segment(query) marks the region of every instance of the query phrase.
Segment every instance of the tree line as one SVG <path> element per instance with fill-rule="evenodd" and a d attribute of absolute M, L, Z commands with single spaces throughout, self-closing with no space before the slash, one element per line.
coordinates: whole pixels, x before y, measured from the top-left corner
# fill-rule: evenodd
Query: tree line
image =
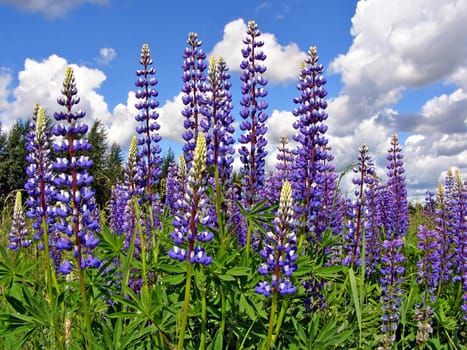
<path fill-rule="evenodd" d="M 88 156 L 94 161 L 89 173 L 93 176 L 93 188 L 96 192 L 95 197 L 100 208 L 105 208 L 109 200 L 112 186 L 123 177 L 124 155 L 119 144 L 114 142 L 110 143 L 107 131 L 105 126 L 101 120 L 95 120 L 90 129 L 87 136 L 88 141 L 91 145 L 91 150 Z M 28 164 L 26 158 L 27 154 L 26 143 L 27 136 L 29 129 L 29 121 L 17 120 L 8 132 L 4 131 L 0 123 L 0 209 L 2 210 L 7 205 L 13 206 L 14 196 L 10 196 L 14 191 L 23 190 L 27 179 L 26 172 L 26 168 Z M 162 168 L 163 176 L 166 176 L 169 163 L 174 161 L 174 153 L 170 148 L 167 153 L 163 158 Z M 47 125 L 51 126 L 50 119 Z M 55 159 L 54 154 L 51 159 Z"/>

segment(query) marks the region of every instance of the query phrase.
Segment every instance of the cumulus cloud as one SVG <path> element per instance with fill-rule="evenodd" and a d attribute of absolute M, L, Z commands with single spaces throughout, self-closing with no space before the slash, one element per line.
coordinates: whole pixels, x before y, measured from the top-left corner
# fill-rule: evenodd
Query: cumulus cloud
<path fill-rule="evenodd" d="M 467 58 L 467 47 L 465 39 L 467 35 L 467 3 L 455 0 L 439 1 L 414 0 L 408 3 L 403 0 L 358 1 L 351 29 L 353 41 L 347 52 L 337 56 L 330 64 L 330 72 L 341 75 L 343 87 L 339 95 L 329 99 L 329 127 L 331 143 L 335 149 L 336 161 L 345 157 L 349 150 L 358 148 L 360 143 L 365 142 L 374 150 L 376 159 L 383 159 L 391 134 L 398 131 L 409 133 L 405 147 L 409 194 L 418 195 L 422 187 L 431 188 L 435 185 L 441 171 L 452 165 L 465 169 L 465 154 L 467 134 Z M 428 87 L 442 83 L 454 84 L 458 87 L 454 92 L 431 97 L 418 109 L 404 114 L 398 111 L 397 104 L 408 90 Z"/>
<path fill-rule="evenodd" d="M 260 38 L 264 43 L 263 50 L 267 57 L 265 63 L 267 70 L 265 74 L 266 78 L 272 83 L 289 83 L 296 80 L 301 62 L 305 59 L 306 54 L 300 50 L 296 43 L 290 43 L 286 45 L 281 45 L 273 34 L 269 33 L 262 33 Z M 242 58 L 240 53 L 242 48 L 244 47 L 243 40 L 245 38 L 247 26 L 243 19 L 238 19 L 225 24 L 224 30 L 223 39 L 215 45 L 210 55 L 218 57 L 222 55 L 231 70 L 239 72 L 239 68 Z"/>
<path fill-rule="evenodd" d="M 113 61 L 116 58 L 117 54 L 116 50 L 112 48 L 101 48 L 99 52 L 99 57 L 97 58 L 97 62 L 101 64 L 106 65 Z"/>
<path fill-rule="evenodd" d="M 58 107 L 56 100 L 60 93 L 66 68 L 69 64 L 65 59 L 56 55 L 52 55 L 42 61 L 37 61 L 30 59 L 25 59 L 24 69 L 18 73 L 18 84 L 11 93 L 11 102 L 6 103 L 1 110 L 0 115 L 2 124 L 8 128 L 15 120 L 20 119 L 26 120 L 30 117 L 35 103 L 41 104 L 51 116 Z M 96 91 L 106 79 L 105 74 L 99 70 L 77 65 L 71 64 L 75 75 L 77 88 L 81 99 L 80 107 L 86 111 L 89 118 L 94 119 L 100 119 L 106 122 L 110 116 L 107 105 L 102 95 L 99 95 Z"/>
<path fill-rule="evenodd" d="M 0 0 L 0 2 L 12 6 L 17 7 L 23 10 L 30 12 L 38 12 L 49 18 L 61 17 L 74 8 L 86 3 L 92 4 L 96 4 L 100 5 L 105 4 L 109 2 L 109 0 Z"/>

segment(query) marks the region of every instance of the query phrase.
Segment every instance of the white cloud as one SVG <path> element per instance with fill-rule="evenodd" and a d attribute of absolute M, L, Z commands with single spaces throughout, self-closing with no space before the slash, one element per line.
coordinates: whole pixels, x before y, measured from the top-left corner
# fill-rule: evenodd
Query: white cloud
<path fill-rule="evenodd" d="M 283 111 L 273 110 L 266 123 L 267 123 L 268 130 L 266 136 L 268 142 L 267 146 L 268 154 L 265 161 L 266 163 L 266 169 L 269 170 L 275 169 L 275 166 L 277 162 L 277 148 L 281 136 L 285 136 L 289 142 L 289 148 L 293 150 L 295 143 L 292 138 L 296 131 L 293 127 L 293 123 L 296 119 L 291 112 L 287 111 Z"/>
<path fill-rule="evenodd" d="M 107 4 L 109 0 L 0 0 L 0 3 L 2 3 L 16 7 L 31 12 L 40 12 L 45 16 L 49 18 L 61 17 L 74 8 L 86 3 L 103 5 L 102 4 Z"/>
<path fill-rule="evenodd" d="M 112 48 L 101 48 L 99 52 L 99 57 L 97 58 L 97 62 L 101 64 L 106 65 L 113 61 L 116 58 L 117 54 L 116 50 Z"/>
<path fill-rule="evenodd" d="M 441 171 L 452 165 L 466 169 L 465 151 L 467 147 L 467 82 L 467 47 L 465 40 L 467 36 L 467 2 L 454 0 L 439 1 L 433 0 L 395 1 L 373 0 L 358 2 L 356 12 L 352 20 L 353 43 L 346 53 L 339 55 L 331 62 L 330 72 L 341 74 L 343 86 L 340 95 L 329 99 L 328 120 L 331 143 L 338 163 L 342 159 L 348 159 L 349 150 L 356 149 L 359 143 L 367 142 L 380 167 L 384 167 L 384 158 L 391 133 L 401 131 L 416 133 L 407 138 L 404 148 L 410 197 L 418 195 L 422 188 L 434 188 Z M 428 88 L 433 84 L 446 83 L 457 84 L 458 89 L 451 93 L 432 97 L 416 110 L 406 113 L 397 112 L 397 104 L 409 89 Z"/>
<path fill-rule="evenodd" d="M 180 93 L 171 100 L 167 100 L 163 106 L 158 110 L 159 114 L 159 118 L 158 120 L 161 127 L 160 132 L 162 137 L 170 139 L 176 141 L 180 142 L 184 142 L 182 138 L 183 133 L 185 130 L 183 124 L 185 119 L 181 114 L 184 107 L 182 100 L 182 93 Z"/>
<path fill-rule="evenodd" d="M 264 41 L 263 51 L 267 56 L 264 64 L 267 68 L 265 76 L 271 83 L 287 83 L 297 79 L 301 62 L 305 59 L 306 54 L 300 50 L 296 43 L 290 43 L 286 45 L 281 45 L 273 34 L 269 33 L 262 33 L 258 40 Z M 210 56 L 223 57 L 231 70 L 239 72 L 242 59 L 241 50 L 244 46 L 243 41 L 246 35 L 247 26 L 243 19 L 238 19 L 225 24 L 223 39 L 214 46 Z M 262 31 L 260 25 L 258 30 Z"/>

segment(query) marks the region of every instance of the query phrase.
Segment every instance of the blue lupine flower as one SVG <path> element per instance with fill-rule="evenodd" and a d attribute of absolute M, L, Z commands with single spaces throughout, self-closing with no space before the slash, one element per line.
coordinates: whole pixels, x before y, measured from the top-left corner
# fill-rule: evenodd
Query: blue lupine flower
<path fill-rule="evenodd" d="M 388 150 L 387 161 L 388 177 L 387 186 L 391 200 L 390 213 L 389 211 L 388 221 L 389 227 L 387 232 L 389 240 L 402 238 L 406 235 L 408 227 L 408 210 L 407 193 L 405 181 L 405 172 L 402 152 L 397 135 L 393 134 L 391 138 L 391 145 Z"/>
<path fill-rule="evenodd" d="M 72 111 L 73 107 L 78 104 L 80 100 L 77 94 L 74 74 L 72 68 L 68 67 L 66 71 L 62 89 L 62 95 L 57 100 L 58 104 L 65 107 L 65 111 L 55 113 L 54 117 L 58 123 L 53 127 L 52 132 L 57 138 L 54 149 L 58 156 L 52 166 L 55 173 L 52 183 L 57 189 L 55 196 L 55 206 L 52 213 L 56 219 L 55 229 L 60 232 L 63 240 L 72 242 L 73 248 L 73 254 L 78 263 L 78 268 L 95 267 L 99 265 L 98 261 L 92 256 L 93 250 L 98 245 L 98 240 L 93 234 L 100 229 L 96 214 L 97 206 L 94 200 L 94 191 L 91 190 L 92 177 L 87 173 L 93 162 L 85 154 L 91 147 L 84 137 L 89 127 L 81 121 L 85 114 L 84 110 Z M 70 272 L 71 262 L 63 261 L 60 272 Z M 67 248 L 71 245 L 67 243 L 62 246 Z"/>
<path fill-rule="evenodd" d="M 159 222 L 160 204 L 159 197 L 154 188 L 159 182 L 162 171 L 160 167 L 162 160 L 160 155 L 161 151 L 159 143 L 161 139 L 159 132 L 160 126 L 158 122 L 159 114 L 156 109 L 159 105 L 157 99 L 158 93 L 155 88 L 157 81 L 154 76 L 156 71 L 152 66 L 153 62 L 148 45 L 143 43 L 139 62 L 143 67 L 135 72 L 138 78 L 135 83 L 137 90 L 134 95 L 138 100 L 135 106 L 139 113 L 135 116 L 135 120 L 140 123 L 136 126 L 138 150 L 137 155 L 139 176 L 137 186 L 141 202 L 148 201 L 152 211 L 153 217 L 149 218 L 149 211 L 145 222 L 145 226 L 148 234 L 154 230 L 153 223 L 155 227 L 159 226 Z"/>
<path fill-rule="evenodd" d="M 336 177 L 323 175 L 331 173 L 329 168 L 324 165 L 332 159 L 327 147 L 328 141 L 325 136 L 327 129 L 325 122 L 329 116 L 325 111 L 327 104 L 325 97 L 327 93 L 324 87 L 326 80 L 322 74 L 324 70 L 323 65 L 318 63 L 319 58 L 316 47 L 311 47 L 303 64 L 299 77 L 299 83 L 297 87 L 301 95 L 293 100 L 299 106 L 292 112 L 297 119 L 293 125 L 297 132 L 294 139 L 299 145 L 296 151 L 295 166 L 293 175 L 294 198 L 297 205 L 295 209 L 297 214 L 300 218 L 300 231 L 309 233 L 308 240 L 320 240 L 322 233 L 329 225 L 329 214 L 331 205 L 324 206 L 322 200 L 329 197 L 329 192 L 333 192 Z M 326 211 L 321 210 L 326 206 Z"/>
<path fill-rule="evenodd" d="M 235 142 L 234 136 L 235 130 L 233 126 L 234 118 L 231 112 L 232 108 L 232 97 L 230 91 L 230 74 L 227 66 L 223 58 L 218 59 L 213 58 L 210 63 L 207 78 L 206 92 L 208 93 L 206 114 L 210 117 L 203 119 L 201 124 L 206 134 L 208 134 L 211 141 L 207 143 L 208 147 L 207 154 L 207 164 L 212 165 L 219 170 L 219 178 L 221 186 L 227 186 L 230 184 L 235 151 L 233 145 Z M 211 121 L 211 126 L 204 123 Z"/>
<path fill-rule="evenodd" d="M 395 341 L 396 332 L 399 322 L 403 291 L 402 288 L 404 269 L 402 265 L 405 259 L 404 255 L 400 252 L 404 242 L 400 239 L 394 240 L 384 240 L 381 248 L 382 252 L 380 271 L 381 275 L 380 281 L 382 289 L 381 301 L 383 314 L 381 318 L 382 322 L 382 328 L 383 336 L 382 341 L 383 349 L 387 350 L 391 349 Z"/>
<path fill-rule="evenodd" d="M 353 184 L 356 185 L 355 193 L 356 199 L 349 207 L 348 215 L 350 219 L 347 225 L 347 229 L 346 240 L 347 244 L 345 248 L 349 255 L 343 259 L 343 264 L 348 264 L 352 266 L 359 265 L 361 264 L 360 255 L 362 243 L 362 234 L 367 232 L 366 230 L 368 223 L 367 213 L 369 208 L 366 202 L 366 195 L 368 186 L 374 183 L 375 179 L 375 169 L 366 144 L 363 144 L 359 149 L 358 161 L 356 166 L 353 170 L 357 177 L 352 179 Z"/>
<path fill-rule="evenodd" d="M 462 286 L 463 294 L 463 304 L 461 307 L 463 314 L 463 320 L 467 320 L 467 219 L 467 195 L 466 184 L 462 179 L 460 171 L 456 170 L 452 176 L 453 180 L 446 180 L 447 211 L 450 219 L 450 228 L 452 231 L 452 237 L 454 261 L 453 281 L 456 282 L 460 281 Z"/>
<path fill-rule="evenodd" d="M 267 81 L 264 77 L 267 68 L 260 63 L 266 59 L 266 55 L 260 49 L 265 43 L 257 39 L 261 34 L 256 23 L 253 21 L 248 22 L 247 35 L 243 42 L 246 46 L 242 50 L 243 61 L 240 66 L 242 73 L 240 77 L 242 84 L 241 86 L 242 96 L 240 103 L 242 107 L 239 115 L 244 119 L 240 124 L 240 128 L 243 133 L 239 138 L 240 146 L 239 151 L 242 164 L 241 172 L 244 176 L 244 187 L 243 191 L 245 196 L 247 206 L 257 203 L 265 180 L 265 175 L 264 170 L 267 144 L 266 135 L 267 129 L 266 122 L 268 118 L 266 111 L 268 105 L 265 99 L 267 92 L 265 88 Z"/>
<path fill-rule="evenodd" d="M 35 230 L 34 239 L 39 242 L 42 237 L 43 231 L 42 222 L 46 222 L 46 227 L 49 228 L 53 225 L 53 218 L 50 214 L 52 202 L 56 193 L 55 188 L 51 185 L 52 173 L 51 153 L 50 144 L 50 130 L 47 130 L 45 112 L 41 106 L 36 104 L 27 139 L 26 147 L 28 151 L 27 160 L 29 164 L 26 169 L 28 179 L 25 185 L 28 195 L 26 202 L 28 209 L 26 215 L 29 218 L 33 219 L 32 228 Z M 49 246 L 53 247 L 53 240 L 49 238 Z M 40 242 L 39 247 L 43 246 L 44 242 Z"/>
<path fill-rule="evenodd" d="M 209 242 L 213 239 L 213 233 L 207 231 L 199 230 L 200 226 L 206 225 L 210 219 L 206 210 L 205 211 L 207 202 L 204 194 L 206 190 L 206 178 L 205 174 L 206 166 L 206 144 L 203 132 L 199 133 L 198 136 L 191 169 L 189 170 L 188 177 L 184 191 L 184 196 L 177 201 L 177 211 L 173 221 L 174 231 L 171 235 L 174 242 L 174 247 L 167 253 L 171 258 L 181 261 L 186 260 L 193 264 L 196 263 L 208 265 L 212 262 L 212 258 L 208 256 L 202 245 Z"/>
<path fill-rule="evenodd" d="M 293 229 L 292 191 L 290 183 L 286 181 L 282 187 L 279 206 L 274 222 L 273 231 L 268 232 L 265 236 L 263 242 L 264 245 L 259 254 L 267 261 L 259 266 L 258 271 L 262 276 L 270 276 L 272 280 L 260 282 L 255 291 L 268 297 L 272 293 L 279 293 L 283 295 L 295 293 L 296 288 L 290 280 L 293 273 L 297 268 L 296 262 L 297 258 L 297 237 Z"/>
<path fill-rule="evenodd" d="M 182 77 L 183 82 L 182 93 L 183 91 L 182 101 L 185 107 L 181 114 L 185 117 L 184 126 L 185 130 L 183 137 L 186 143 L 183 148 L 188 169 L 191 168 L 191 164 L 198 134 L 200 131 L 200 127 L 209 129 L 211 121 L 209 119 L 206 107 L 206 72 L 207 66 L 206 59 L 206 55 L 202 49 L 202 41 L 198 39 L 197 33 L 190 32 L 188 36 L 186 47 L 183 54 L 184 61 L 182 65 L 183 72 Z M 210 138 L 208 138 L 206 143 L 210 144 Z"/>
<path fill-rule="evenodd" d="M 22 204 L 22 196 L 19 190 L 16 195 L 15 203 L 11 225 L 9 234 L 9 238 L 10 242 L 8 248 L 16 251 L 21 248 L 26 248 L 30 246 L 32 242 L 29 236 L 30 236 L 25 224 L 25 220 L 24 215 Z"/>

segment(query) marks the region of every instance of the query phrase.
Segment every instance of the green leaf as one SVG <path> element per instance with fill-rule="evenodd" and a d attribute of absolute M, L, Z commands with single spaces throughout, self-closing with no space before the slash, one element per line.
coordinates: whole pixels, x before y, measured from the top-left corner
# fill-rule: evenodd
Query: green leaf
<path fill-rule="evenodd" d="M 247 276 L 250 274 L 251 270 L 249 267 L 239 266 L 230 269 L 226 271 L 226 274 L 234 276 Z"/>
<path fill-rule="evenodd" d="M 168 284 L 169 285 L 176 285 L 180 284 L 186 280 L 186 275 L 184 274 L 175 274 L 177 275 L 173 275 L 165 276 L 163 279 L 164 283 Z"/>
<path fill-rule="evenodd" d="M 356 278 L 352 267 L 349 270 L 349 276 L 352 294 L 352 298 L 354 305 L 357 318 L 358 325 L 360 333 L 361 335 L 362 329 L 362 319 L 361 310 L 358 291 Z"/>

